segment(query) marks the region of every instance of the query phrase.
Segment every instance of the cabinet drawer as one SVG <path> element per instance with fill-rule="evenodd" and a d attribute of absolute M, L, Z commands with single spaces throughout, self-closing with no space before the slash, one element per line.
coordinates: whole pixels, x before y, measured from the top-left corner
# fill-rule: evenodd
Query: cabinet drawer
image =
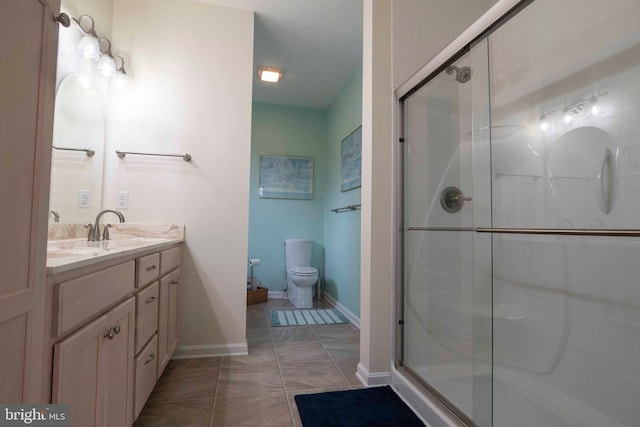
<path fill-rule="evenodd" d="M 161 268 L 161 274 L 164 274 L 172 270 L 180 265 L 181 259 L 181 249 L 179 246 L 174 248 L 168 249 L 161 252 L 161 258 L 160 262 Z"/>
<path fill-rule="evenodd" d="M 136 325 L 136 354 L 140 351 L 144 345 L 155 333 L 157 329 L 159 298 L 159 282 L 156 282 L 139 292 L 136 297 L 137 320 Z"/>
<path fill-rule="evenodd" d="M 141 287 L 149 283 L 154 280 L 159 276 L 160 272 L 159 266 L 160 266 L 160 253 L 157 253 L 136 259 L 137 267 L 137 287 Z"/>
<path fill-rule="evenodd" d="M 79 325 L 84 321 L 96 315 L 134 290 L 135 264 L 131 261 L 79 278 L 61 283 L 54 292 L 54 336 L 59 336 L 64 333 Z"/>
<path fill-rule="evenodd" d="M 135 386 L 134 419 L 137 419 L 154 387 L 156 383 L 157 378 L 156 374 L 157 370 L 157 336 L 154 336 L 152 340 L 145 346 L 143 350 L 135 359 Z"/>

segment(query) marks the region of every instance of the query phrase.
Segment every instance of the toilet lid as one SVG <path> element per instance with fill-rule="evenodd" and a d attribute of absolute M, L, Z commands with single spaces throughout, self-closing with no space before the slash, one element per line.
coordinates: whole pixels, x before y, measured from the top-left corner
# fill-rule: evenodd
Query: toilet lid
<path fill-rule="evenodd" d="M 291 274 L 302 276 L 305 275 L 314 275 L 318 272 L 317 268 L 311 267 L 294 267 L 289 270 Z"/>

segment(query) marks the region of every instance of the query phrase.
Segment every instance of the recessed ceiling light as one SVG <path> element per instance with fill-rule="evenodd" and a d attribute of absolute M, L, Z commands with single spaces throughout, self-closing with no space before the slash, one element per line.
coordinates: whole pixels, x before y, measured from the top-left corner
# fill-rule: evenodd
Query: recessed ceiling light
<path fill-rule="evenodd" d="M 277 82 L 281 79 L 282 75 L 282 71 L 275 68 L 263 67 L 259 69 L 258 74 L 261 80 L 267 82 Z"/>

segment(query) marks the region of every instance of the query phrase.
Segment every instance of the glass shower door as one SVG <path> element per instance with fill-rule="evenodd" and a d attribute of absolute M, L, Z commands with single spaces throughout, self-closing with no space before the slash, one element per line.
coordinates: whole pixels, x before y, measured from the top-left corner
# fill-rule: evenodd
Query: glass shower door
<path fill-rule="evenodd" d="M 616 230 L 640 230 L 640 20 L 640 3 L 636 1 L 564 0 L 536 0 L 489 36 L 492 136 L 491 140 L 493 239 L 493 422 L 498 427 L 524 426 L 639 426 L 640 419 L 640 236 L 617 237 Z M 528 233 L 536 228 L 541 234 Z"/>
<path fill-rule="evenodd" d="M 488 103 L 486 43 L 475 50 L 461 57 L 404 102 L 405 141 L 404 146 L 404 297 L 402 361 L 404 367 L 433 393 L 457 409 L 460 414 L 480 425 L 490 425 L 491 411 L 491 315 L 490 238 L 471 231 L 479 217 L 473 212 L 477 206 L 489 206 L 489 201 L 475 199 L 472 143 L 487 135 L 472 117 L 472 105 L 480 99 Z"/>

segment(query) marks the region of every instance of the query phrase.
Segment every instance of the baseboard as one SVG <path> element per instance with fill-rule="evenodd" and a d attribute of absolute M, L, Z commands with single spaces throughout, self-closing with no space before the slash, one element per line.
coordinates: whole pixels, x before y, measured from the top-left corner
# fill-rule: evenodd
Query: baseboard
<path fill-rule="evenodd" d="M 356 376 L 363 385 L 369 387 L 388 385 L 390 382 L 390 372 L 377 372 L 371 373 L 359 362 L 357 366 Z"/>
<path fill-rule="evenodd" d="M 273 299 L 282 299 L 286 298 L 286 293 L 283 291 L 268 291 L 268 298 Z"/>
<path fill-rule="evenodd" d="M 213 345 L 202 345 L 178 346 L 171 359 L 207 358 L 208 357 L 235 356 L 239 356 L 248 355 L 248 346 L 246 342 L 242 343 Z"/>
<path fill-rule="evenodd" d="M 360 318 L 331 296 L 327 292 L 323 293 L 323 297 L 325 300 L 349 319 L 351 323 L 355 325 L 360 330 Z"/>

